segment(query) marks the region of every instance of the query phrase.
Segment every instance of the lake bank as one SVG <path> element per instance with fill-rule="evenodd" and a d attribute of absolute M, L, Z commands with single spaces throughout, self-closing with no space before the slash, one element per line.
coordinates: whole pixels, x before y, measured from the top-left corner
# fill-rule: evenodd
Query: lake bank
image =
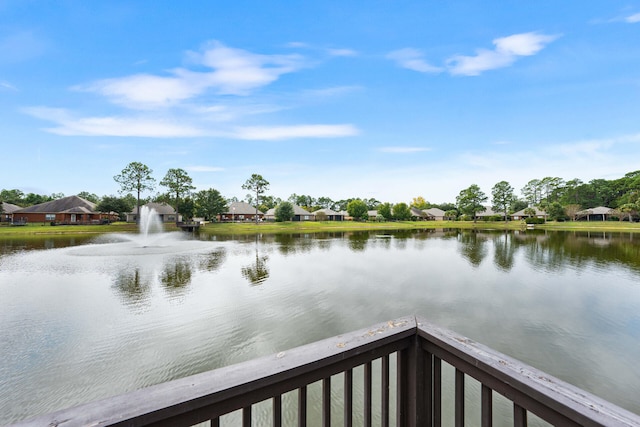
<path fill-rule="evenodd" d="M 330 221 L 322 222 L 309 222 L 290 222 L 278 223 L 274 222 L 250 223 L 209 223 L 199 228 L 201 233 L 215 235 L 287 234 L 356 231 L 384 231 L 449 228 L 454 229 L 477 229 L 526 230 L 526 225 L 520 221 L 501 222 L 439 221 L 362 222 L 347 221 L 337 222 Z M 137 224 L 118 222 L 107 225 L 81 225 L 51 226 L 47 224 L 32 224 L 17 227 L 5 226 L 0 227 L 0 238 L 9 237 L 35 237 L 43 235 L 78 235 L 114 233 L 128 233 L 137 232 Z M 548 230 L 571 231 L 640 232 L 640 223 L 617 222 L 611 221 L 597 221 L 587 222 L 548 222 L 542 225 L 536 225 L 535 229 Z M 178 230 L 174 224 L 165 224 L 165 230 L 170 231 Z"/>

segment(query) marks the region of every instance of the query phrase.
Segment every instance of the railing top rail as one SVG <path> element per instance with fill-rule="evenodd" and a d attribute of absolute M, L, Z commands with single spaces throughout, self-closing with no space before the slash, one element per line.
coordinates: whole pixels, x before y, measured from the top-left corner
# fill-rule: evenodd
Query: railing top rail
<path fill-rule="evenodd" d="M 427 349 L 447 361 L 446 353 L 456 359 L 464 361 L 472 372 L 466 372 L 472 376 L 481 372 L 494 379 L 492 387 L 500 393 L 501 382 L 504 391 L 516 391 L 534 401 L 541 403 L 548 408 L 584 426 L 640 426 L 640 416 L 633 413 L 526 364 L 458 334 L 430 323 L 423 318 L 417 317 L 417 335 L 433 345 L 427 345 Z M 536 409 L 524 407 L 535 413 Z M 512 392 L 509 398 L 515 400 Z"/>
<path fill-rule="evenodd" d="M 254 398 L 256 390 L 279 386 L 288 381 L 287 389 L 296 389 L 295 381 L 314 381 L 368 361 L 376 353 L 392 352 L 407 347 L 415 335 L 416 327 L 415 317 L 411 316 L 375 325 L 371 327 L 333 337 L 272 355 L 156 385 L 125 394 L 89 403 L 19 422 L 12 426 L 58 426 L 65 427 L 82 426 L 147 425 L 190 412 L 195 412 L 229 400 L 241 402 L 244 395 L 251 394 Z"/>

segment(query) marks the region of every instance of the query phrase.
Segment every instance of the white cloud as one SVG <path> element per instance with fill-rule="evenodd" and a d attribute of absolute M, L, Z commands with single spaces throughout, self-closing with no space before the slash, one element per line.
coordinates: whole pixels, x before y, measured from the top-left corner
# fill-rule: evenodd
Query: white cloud
<path fill-rule="evenodd" d="M 495 50 L 478 49 L 475 56 L 469 56 L 459 55 L 451 57 L 447 62 L 448 69 L 451 74 L 473 76 L 478 75 L 485 71 L 505 67 L 510 65 L 518 59 L 518 57 L 534 55 L 544 48 L 547 44 L 555 40 L 558 36 L 540 34 L 533 32 L 517 34 L 492 40 L 495 46 Z"/>
<path fill-rule="evenodd" d="M 237 129 L 233 136 L 240 139 L 255 140 L 278 140 L 296 138 L 316 138 L 339 137 L 353 136 L 358 134 L 359 130 L 353 125 L 348 124 L 344 125 L 303 125 L 281 126 L 247 127 Z"/>
<path fill-rule="evenodd" d="M 67 136 L 108 136 L 131 137 L 156 137 L 161 138 L 202 136 L 202 131 L 192 127 L 174 123 L 168 120 L 140 117 L 118 117 L 114 116 L 100 117 L 75 117 L 66 110 L 43 107 L 34 107 L 23 110 L 28 114 L 38 118 L 56 123 L 56 127 L 45 129 L 50 133 Z"/>
<path fill-rule="evenodd" d="M 115 103 L 134 109 L 146 109 L 165 108 L 198 96 L 210 89 L 221 95 L 248 95 L 253 91 L 276 81 L 281 75 L 299 70 L 306 64 L 300 55 L 265 55 L 252 53 L 245 50 L 227 47 L 218 41 L 210 42 L 201 52 L 188 52 L 187 56 L 192 63 L 211 69 L 211 71 L 194 71 L 184 68 L 171 69 L 166 76 L 143 74 L 101 80 L 88 84 L 76 86 L 73 89 L 99 93 Z"/>
<path fill-rule="evenodd" d="M 413 153 L 429 151 L 432 149 L 425 147 L 419 147 L 397 146 L 390 146 L 386 147 L 381 147 L 376 150 L 387 153 L 396 153 L 400 154 Z"/>
<path fill-rule="evenodd" d="M 214 128 L 203 126 L 202 122 L 197 126 L 182 123 L 178 124 L 177 120 L 164 118 L 142 116 L 138 117 L 119 117 L 115 116 L 97 117 L 76 117 L 66 110 L 43 107 L 26 108 L 22 111 L 32 116 L 55 123 L 56 127 L 46 128 L 48 132 L 60 135 L 71 136 L 104 136 L 169 138 L 180 137 L 188 138 L 204 136 L 248 140 L 279 140 L 295 138 L 324 138 L 343 137 L 357 135 L 360 131 L 354 126 L 349 124 L 331 125 L 319 125 L 315 124 L 282 126 L 261 126 L 229 128 Z"/>
<path fill-rule="evenodd" d="M 626 17 L 625 20 L 625 22 L 630 23 L 639 23 L 640 21 L 640 13 L 637 13 Z"/>
<path fill-rule="evenodd" d="M 18 89 L 7 81 L 0 81 L 0 90 L 7 90 L 14 91 L 18 91 Z"/>
<path fill-rule="evenodd" d="M 357 52 L 353 50 L 344 48 L 342 49 L 327 49 L 327 52 L 332 56 L 342 56 L 346 57 L 351 56 L 356 56 Z"/>
<path fill-rule="evenodd" d="M 405 48 L 393 51 L 388 54 L 387 58 L 395 61 L 401 67 L 420 72 L 427 73 L 438 73 L 444 70 L 441 68 L 427 63 L 422 52 L 416 49 L 410 48 Z"/>

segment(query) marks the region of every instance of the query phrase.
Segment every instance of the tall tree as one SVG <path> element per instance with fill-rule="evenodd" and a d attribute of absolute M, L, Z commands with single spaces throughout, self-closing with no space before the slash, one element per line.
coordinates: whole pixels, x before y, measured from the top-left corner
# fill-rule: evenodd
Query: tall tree
<path fill-rule="evenodd" d="M 255 219 L 256 225 L 258 222 L 258 206 L 260 203 L 260 195 L 267 191 L 269 187 L 269 182 L 262 177 L 261 175 L 257 174 L 253 174 L 242 186 L 243 189 L 252 191 L 256 194 L 256 199 L 255 206 L 256 206 Z"/>
<path fill-rule="evenodd" d="M 99 203 L 100 199 L 96 194 L 88 192 L 89 191 L 83 191 L 79 193 L 78 192 L 77 196 L 84 199 L 97 204 Z"/>
<path fill-rule="evenodd" d="M 131 201 L 126 198 L 122 197 L 121 198 L 114 196 L 104 196 L 101 200 L 97 205 L 96 209 L 100 212 L 108 213 L 110 212 L 114 212 L 118 213 L 120 220 L 126 220 L 126 212 L 131 212 L 135 204 L 135 199 L 132 204 Z"/>
<path fill-rule="evenodd" d="M 276 221 L 279 222 L 291 221 L 294 216 L 294 208 L 292 203 L 288 201 L 284 201 L 276 206 L 274 214 Z"/>
<path fill-rule="evenodd" d="M 137 209 L 137 222 L 139 221 L 140 213 L 140 196 L 143 191 L 151 191 L 154 189 L 155 179 L 151 176 L 153 172 L 149 167 L 139 162 L 131 162 L 125 167 L 119 175 L 114 176 L 114 180 L 120 185 L 120 193 L 128 193 L 135 192 L 137 197 L 137 201 L 136 205 Z"/>
<path fill-rule="evenodd" d="M 4 189 L 0 191 L 0 201 L 20 206 L 23 206 L 23 200 L 24 194 L 21 190 L 15 189 L 10 190 Z"/>
<path fill-rule="evenodd" d="M 529 206 L 536 206 L 540 203 L 541 197 L 542 185 L 540 179 L 533 179 L 528 182 L 521 190 L 522 194 L 524 198 L 528 202 Z"/>
<path fill-rule="evenodd" d="M 514 194 L 514 190 L 512 186 L 506 181 L 500 181 L 493 186 L 492 191 L 492 207 L 494 211 L 503 213 L 506 221 L 508 221 L 508 217 L 509 211 L 516 198 Z"/>
<path fill-rule="evenodd" d="M 358 199 L 354 199 L 348 203 L 346 209 L 349 215 L 353 218 L 357 220 L 361 220 L 366 221 L 368 218 L 368 211 L 367 204 L 362 200 Z"/>
<path fill-rule="evenodd" d="M 412 201 L 410 206 L 422 210 L 430 208 L 430 203 L 423 198 L 425 197 L 419 196 L 415 197 L 414 197 Z"/>
<path fill-rule="evenodd" d="M 488 199 L 486 195 L 481 191 L 478 185 L 473 184 L 466 189 L 462 190 L 456 198 L 458 209 L 461 212 L 472 217 L 474 222 L 476 222 L 476 213 L 487 210 L 483 205 Z"/>
<path fill-rule="evenodd" d="M 170 168 L 167 172 L 160 185 L 167 187 L 175 201 L 176 219 L 177 224 L 179 221 L 179 216 L 180 200 L 181 196 L 187 195 L 196 188 L 192 184 L 192 179 L 185 170 L 178 168 Z"/>
<path fill-rule="evenodd" d="M 391 203 L 387 202 L 385 202 L 378 206 L 378 215 L 382 216 L 385 220 L 389 220 L 393 218 L 392 211 L 392 207 Z"/>
<path fill-rule="evenodd" d="M 211 188 L 206 190 L 202 190 L 196 193 L 195 198 L 195 203 L 196 205 L 195 212 L 197 216 L 205 218 L 205 220 L 212 220 L 218 215 L 224 213 L 227 209 L 227 205 L 226 201 L 218 190 Z"/>
<path fill-rule="evenodd" d="M 394 219 L 401 221 L 410 220 L 411 218 L 411 211 L 409 205 L 403 202 L 401 202 L 394 205 L 392 209 Z"/>

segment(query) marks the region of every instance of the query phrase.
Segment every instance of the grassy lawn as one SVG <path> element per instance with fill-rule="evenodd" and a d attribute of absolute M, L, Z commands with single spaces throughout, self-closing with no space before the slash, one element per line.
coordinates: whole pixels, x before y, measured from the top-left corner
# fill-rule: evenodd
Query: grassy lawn
<path fill-rule="evenodd" d="M 526 228 L 525 224 L 519 221 L 501 222 L 441 221 L 364 222 L 354 222 L 350 221 L 336 222 L 331 221 L 321 222 L 295 222 L 277 223 L 265 222 L 257 224 L 251 223 L 211 223 L 200 228 L 200 232 L 213 235 L 243 235 L 260 233 L 265 234 L 287 234 L 310 233 L 342 231 L 359 231 L 374 230 L 385 231 L 419 229 L 447 228 L 470 229 L 502 229 L 521 230 Z M 132 232 L 137 232 L 137 225 L 122 222 L 108 225 L 86 225 L 51 226 L 47 224 L 29 224 L 25 226 L 14 226 L 4 225 L 0 226 L 0 238 L 5 237 L 55 235 L 77 235 Z M 617 222 L 607 221 L 594 221 L 590 222 L 549 222 L 543 225 L 536 225 L 535 229 L 583 231 L 640 232 L 640 223 Z M 174 231 L 178 229 L 172 224 L 167 224 L 164 228 L 168 231 Z"/>

